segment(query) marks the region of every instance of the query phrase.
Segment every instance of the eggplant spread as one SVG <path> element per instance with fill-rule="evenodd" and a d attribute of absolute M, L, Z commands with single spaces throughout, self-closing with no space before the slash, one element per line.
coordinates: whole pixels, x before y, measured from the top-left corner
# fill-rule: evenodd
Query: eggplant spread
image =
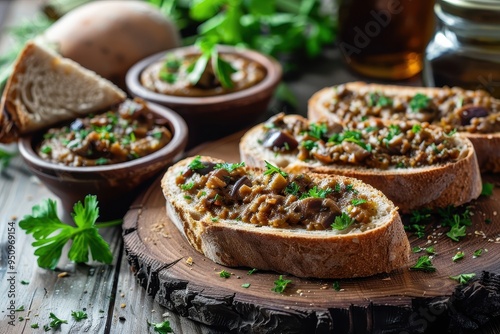
<path fill-rule="evenodd" d="M 176 183 L 183 192 L 184 198 L 193 208 L 196 215 L 210 214 L 214 223 L 221 219 L 234 220 L 259 226 L 267 226 L 279 228 L 304 228 L 308 230 L 335 230 L 339 233 L 348 233 L 353 230 L 362 231 L 374 228 L 373 217 L 377 214 L 376 203 L 357 191 L 348 181 L 337 182 L 334 178 L 325 178 L 318 182 L 314 182 L 311 177 L 305 174 L 289 174 L 268 163 L 266 171 L 258 171 L 246 168 L 244 163 L 214 163 L 200 160 L 198 155 L 176 179 Z"/>
<path fill-rule="evenodd" d="M 287 117 L 283 114 L 279 114 L 268 120 L 264 127 L 265 131 L 258 142 L 265 148 L 279 153 L 295 154 L 299 160 L 317 162 L 324 165 L 340 165 L 382 169 L 397 168 L 413 168 L 454 162 L 468 155 L 468 148 L 458 138 L 454 131 L 446 133 L 440 128 L 425 122 L 421 123 L 406 121 L 392 122 L 388 123 L 376 118 L 357 123 L 352 122 L 346 127 L 324 123 L 309 123 L 307 119 L 300 117 Z"/>
<path fill-rule="evenodd" d="M 323 106 L 337 115 L 342 123 L 353 121 L 359 122 L 369 117 L 376 117 L 389 120 L 399 120 L 404 119 L 430 123 L 441 126 L 448 132 L 454 129 L 460 132 L 479 133 L 492 133 L 500 131 L 500 107 L 498 101 L 486 92 L 479 90 L 473 91 L 455 87 L 443 87 L 431 96 L 421 93 L 417 93 L 413 95 L 392 93 L 390 95 L 374 89 L 352 90 L 343 85 L 333 87 L 333 95 L 327 100 L 323 101 Z"/>
<path fill-rule="evenodd" d="M 37 146 L 37 153 L 43 159 L 54 163 L 77 167 L 115 164 L 132 160 L 145 156 L 157 151 L 168 144 L 172 137 L 172 132 L 158 121 L 144 103 L 136 101 L 127 100 L 114 110 L 110 110 L 103 113 L 75 119 L 71 123 L 58 128 L 51 128 L 43 136 L 43 141 Z"/>
<path fill-rule="evenodd" d="M 201 55 L 189 55 L 182 57 L 171 54 L 165 59 L 152 64 L 145 69 L 141 75 L 141 82 L 144 87 L 152 91 L 163 94 L 168 95 L 188 97 L 201 97 L 221 95 L 238 91 L 251 87 L 262 81 L 266 74 L 265 68 L 257 62 L 240 56 L 236 54 L 223 54 L 218 57 L 226 64 L 226 70 L 229 70 L 229 78 L 226 78 L 227 82 L 221 82 L 215 72 L 212 58 L 207 62 L 199 79 L 193 82 L 193 74 L 197 71 L 196 64 Z"/>

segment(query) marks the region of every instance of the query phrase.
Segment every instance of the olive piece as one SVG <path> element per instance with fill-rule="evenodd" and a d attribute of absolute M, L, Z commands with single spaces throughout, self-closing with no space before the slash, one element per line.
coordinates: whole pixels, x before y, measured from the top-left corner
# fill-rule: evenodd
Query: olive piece
<path fill-rule="evenodd" d="M 195 172 L 201 175 L 205 175 L 212 171 L 214 168 L 216 164 L 211 162 L 203 162 L 204 168 L 200 168 L 195 170 L 193 170 L 190 168 L 188 168 L 184 171 L 183 176 L 184 177 L 188 177 L 192 175 L 194 171 Z"/>
<path fill-rule="evenodd" d="M 341 215 L 341 211 L 337 204 L 336 204 L 334 200 L 327 198 L 314 198 L 310 197 L 299 201 L 292 204 L 291 209 L 294 212 L 300 212 L 302 219 L 307 219 L 315 222 L 322 225 L 324 229 L 328 229 L 334 221 L 335 217 Z"/>
<path fill-rule="evenodd" d="M 73 131 L 78 131 L 84 128 L 84 125 L 81 119 L 75 119 L 70 125 L 70 129 Z"/>
<path fill-rule="evenodd" d="M 489 114 L 489 110 L 486 108 L 482 106 L 466 105 L 459 110 L 459 114 L 461 121 L 461 125 L 463 126 L 468 125 L 470 124 L 472 119 L 475 118 L 485 117 Z"/>
<path fill-rule="evenodd" d="M 265 148 L 269 148 L 271 149 L 276 148 L 282 151 L 292 151 L 298 147 L 298 143 L 294 137 L 283 131 L 271 131 L 266 134 L 262 144 Z"/>
<path fill-rule="evenodd" d="M 234 199 L 238 198 L 239 190 L 243 185 L 246 185 L 250 187 L 252 186 L 252 184 L 249 178 L 245 175 L 236 181 L 229 194 L 232 199 Z"/>

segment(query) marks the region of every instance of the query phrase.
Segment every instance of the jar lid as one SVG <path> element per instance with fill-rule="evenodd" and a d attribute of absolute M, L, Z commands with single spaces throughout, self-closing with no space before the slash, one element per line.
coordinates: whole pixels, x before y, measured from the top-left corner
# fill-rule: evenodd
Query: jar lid
<path fill-rule="evenodd" d="M 500 17 L 500 1 L 496 0 L 441 0 L 439 2 L 441 9 L 445 13 L 471 21 L 483 24 L 498 24 Z"/>

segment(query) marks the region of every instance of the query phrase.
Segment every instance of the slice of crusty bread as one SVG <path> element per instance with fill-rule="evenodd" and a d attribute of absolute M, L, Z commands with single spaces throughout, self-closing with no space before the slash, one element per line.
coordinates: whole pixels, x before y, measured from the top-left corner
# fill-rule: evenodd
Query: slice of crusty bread
<path fill-rule="evenodd" d="M 261 143 L 265 131 L 264 124 L 260 124 L 249 130 L 242 138 L 240 142 L 240 157 L 248 166 L 262 168 L 266 160 L 290 172 L 310 172 L 342 175 L 357 178 L 382 191 L 404 214 L 416 209 L 445 207 L 449 205 L 458 206 L 477 198 L 481 194 L 482 184 L 481 177 L 474 149 L 469 140 L 457 134 L 451 137 L 462 150 L 461 158 L 456 161 L 443 164 L 403 169 L 399 168 L 377 169 L 360 166 L 333 164 L 324 164 L 317 160 L 299 160 L 295 151 L 278 153 L 263 147 Z M 296 121 L 309 122 L 299 115 L 289 115 L 284 118 L 285 122 L 292 123 Z"/>
<path fill-rule="evenodd" d="M 9 142 L 14 140 L 17 136 L 49 126 L 61 121 L 68 120 L 106 108 L 125 100 L 126 94 L 107 80 L 100 77 L 93 72 L 84 68 L 74 61 L 62 57 L 43 45 L 32 42 L 28 42 L 18 57 L 14 66 L 13 72 L 8 81 L 4 90 L 0 106 L 1 115 L 0 120 L 0 142 Z"/>
<path fill-rule="evenodd" d="M 496 115 L 495 119 L 500 119 L 500 101 L 494 98 L 484 91 L 480 90 L 475 91 L 462 89 L 457 87 L 450 88 L 448 87 L 439 88 L 435 87 L 413 87 L 392 85 L 372 84 L 367 84 L 363 82 L 349 82 L 341 86 L 351 91 L 355 91 L 359 93 L 381 93 L 391 98 L 398 97 L 402 98 L 411 97 L 418 93 L 424 94 L 432 98 L 443 116 L 443 118 L 439 117 L 433 123 L 437 125 L 443 125 L 443 120 L 446 115 L 457 111 L 461 107 L 444 103 L 447 95 L 455 96 L 457 99 L 466 98 L 471 100 L 474 106 L 482 106 L 491 111 L 491 117 Z M 470 139 L 474 146 L 481 171 L 488 172 L 500 172 L 500 139 L 500 133 L 496 132 L 482 133 L 478 132 L 474 133 L 459 130 L 461 134 Z M 339 86 L 324 88 L 315 93 L 308 101 L 308 118 L 314 122 L 323 120 L 327 120 L 331 122 L 344 123 L 344 119 L 338 115 L 336 110 L 330 110 L 327 106 L 334 97 L 334 89 Z M 405 113 L 397 112 L 395 118 L 404 119 Z M 389 114 L 384 114 L 381 118 L 387 118 Z"/>
<path fill-rule="evenodd" d="M 396 208 L 381 192 L 358 180 L 340 176 L 328 175 L 327 179 L 344 184 L 352 184 L 354 189 L 374 203 L 375 213 L 372 220 L 373 228 L 363 231 L 356 229 L 345 232 L 331 229 L 325 230 L 308 230 L 296 227 L 282 228 L 256 225 L 239 220 L 219 219 L 215 221 L 211 214 L 200 212 L 196 206 L 196 200 L 187 199 L 176 180 L 179 175 L 186 171 L 193 158 L 186 158 L 168 169 L 161 182 L 162 189 L 166 199 L 167 215 L 195 249 L 217 263 L 233 267 L 242 266 L 291 274 L 301 277 L 332 278 L 347 278 L 373 275 L 378 273 L 389 272 L 406 264 L 408 259 L 410 246 Z M 319 183 L 325 180 L 325 175 L 309 174 L 314 181 Z M 223 161 L 202 156 L 201 161 L 221 162 Z M 262 173 L 262 170 L 251 170 L 250 179 L 252 174 Z"/>

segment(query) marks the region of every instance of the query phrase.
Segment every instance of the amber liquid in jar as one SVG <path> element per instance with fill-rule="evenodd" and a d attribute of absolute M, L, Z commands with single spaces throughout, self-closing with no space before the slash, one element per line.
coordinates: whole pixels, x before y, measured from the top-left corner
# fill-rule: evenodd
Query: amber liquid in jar
<path fill-rule="evenodd" d="M 434 16 L 433 12 L 434 0 L 341 0 L 339 8 L 339 35 L 338 46 L 349 67 L 358 73 L 374 78 L 398 80 L 411 77 L 419 73 L 423 66 L 423 55 L 426 47 L 434 31 Z"/>

